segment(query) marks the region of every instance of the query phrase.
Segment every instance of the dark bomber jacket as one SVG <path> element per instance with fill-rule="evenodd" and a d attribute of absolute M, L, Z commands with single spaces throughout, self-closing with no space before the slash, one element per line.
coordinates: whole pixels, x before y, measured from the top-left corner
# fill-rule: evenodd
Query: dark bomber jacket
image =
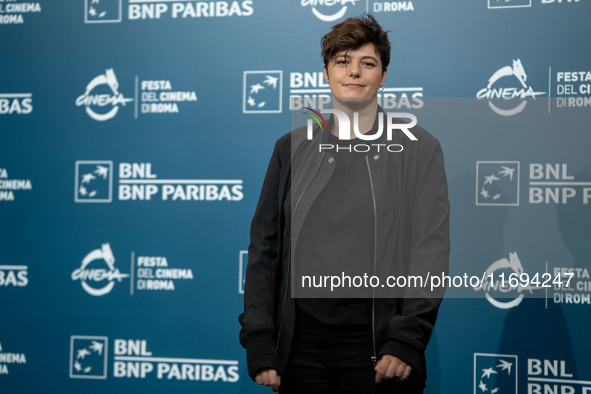
<path fill-rule="evenodd" d="M 247 350 L 248 373 L 253 378 L 261 369 L 274 368 L 281 374 L 289 353 L 295 322 L 295 302 L 291 296 L 290 279 L 291 257 L 290 246 L 292 241 L 296 244 L 306 214 L 338 164 L 329 152 L 319 153 L 318 144 L 327 142 L 328 132 L 315 129 L 313 141 L 306 140 L 306 129 L 297 129 L 285 135 L 277 141 L 270 161 L 252 223 L 244 298 L 245 311 L 238 317 L 241 324 L 240 341 Z M 386 151 L 366 153 L 366 161 L 372 190 L 375 239 L 374 266 L 378 271 L 398 275 L 439 275 L 448 271 L 449 249 L 449 206 L 442 150 L 437 139 L 420 127 L 412 127 L 411 131 L 419 141 L 411 141 L 399 130 L 395 130 L 392 141 L 383 142 L 401 144 L 405 148 L 399 154 Z M 374 360 L 384 354 L 391 354 L 407 362 L 421 379 L 426 379 L 425 349 L 430 338 L 444 290 L 431 291 L 427 288 L 408 288 L 396 297 L 378 296 L 373 299 L 372 312 L 374 347 Z M 297 170 L 291 167 L 296 162 Z"/>

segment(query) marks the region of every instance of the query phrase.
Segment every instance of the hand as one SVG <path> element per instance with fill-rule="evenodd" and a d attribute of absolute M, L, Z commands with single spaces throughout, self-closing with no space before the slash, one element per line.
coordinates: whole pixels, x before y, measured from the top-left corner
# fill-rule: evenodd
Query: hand
<path fill-rule="evenodd" d="M 396 357 L 388 354 L 384 354 L 378 361 L 374 369 L 376 371 L 376 375 L 375 380 L 378 384 L 391 379 L 396 378 L 400 381 L 406 380 L 412 371 L 412 367 L 403 361 Z"/>
<path fill-rule="evenodd" d="M 260 385 L 270 386 L 274 392 L 278 392 L 281 381 L 281 377 L 277 373 L 276 369 L 265 369 L 255 375 L 255 381 Z"/>

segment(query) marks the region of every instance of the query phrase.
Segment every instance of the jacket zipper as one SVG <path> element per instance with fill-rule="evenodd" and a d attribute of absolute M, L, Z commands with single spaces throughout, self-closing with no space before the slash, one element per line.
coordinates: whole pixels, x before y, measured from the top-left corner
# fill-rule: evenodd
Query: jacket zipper
<path fill-rule="evenodd" d="M 366 155 L 366 163 L 368 171 L 373 206 L 374 226 L 374 242 L 373 265 L 373 274 L 375 275 L 376 271 L 377 247 L 377 213 L 374 187 L 371 170 L 368 158 Z M 372 334 L 373 356 L 370 358 L 374 367 L 377 363 L 376 344 L 375 321 L 375 289 L 372 288 Z"/>
<path fill-rule="evenodd" d="M 284 298 L 283 307 L 281 315 L 280 324 L 277 337 L 276 350 L 278 350 L 279 346 L 279 342 L 283 324 L 284 316 L 287 304 L 287 296 L 289 291 L 289 287 L 291 272 L 290 274 L 291 264 L 291 239 L 290 244 L 288 255 L 289 257 L 287 269 L 286 285 L 286 289 Z M 295 214 L 300 203 L 304 195 L 314 179 L 317 174 L 322 163 L 325 155 L 323 152 L 318 165 L 313 175 L 300 195 L 293 210 L 293 214 L 292 219 Z"/>

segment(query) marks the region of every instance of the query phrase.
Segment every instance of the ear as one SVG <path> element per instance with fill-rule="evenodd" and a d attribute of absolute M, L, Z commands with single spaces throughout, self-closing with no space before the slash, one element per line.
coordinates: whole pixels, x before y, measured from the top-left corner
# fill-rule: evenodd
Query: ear
<path fill-rule="evenodd" d="M 323 66 L 324 75 L 326 83 L 327 82 L 329 82 L 329 80 L 327 68 L 325 63 Z"/>
<path fill-rule="evenodd" d="M 380 86 L 381 88 L 384 84 L 386 79 L 387 69 L 386 67 L 383 71 L 381 79 Z"/>

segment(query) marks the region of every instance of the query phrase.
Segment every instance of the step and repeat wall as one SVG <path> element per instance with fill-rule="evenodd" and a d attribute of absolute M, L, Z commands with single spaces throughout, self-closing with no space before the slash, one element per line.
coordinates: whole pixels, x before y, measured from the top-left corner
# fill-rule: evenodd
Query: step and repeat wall
<path fill-rule="evenodd" d="M 250 224 L 274 142 L 290 129 L 291 111 L 318 105 L 330 95 L 321 69 L 320 38 L 337 22 L 369 10 L 390 33 L 393 56 L 380 102 L 387 111 L 409 112 L 441 142 L 445 156 L 451 206 L 451 271 L 455 279 L 442 306 L 428 350 L 427 393 L 533 393 L 591 394 L 591 276 L 591 168 L 591 3 L 587 0 L 380 1 L 376 0 L 52 0 L 0 0 L 0 393 L 240 393 L 271 392 L 251 382 L 238 338 Z M 503 275 L 514 282 L 502 285 L 495 281 Z M 463 286 L 474 276 L 485 280 Z"/>

